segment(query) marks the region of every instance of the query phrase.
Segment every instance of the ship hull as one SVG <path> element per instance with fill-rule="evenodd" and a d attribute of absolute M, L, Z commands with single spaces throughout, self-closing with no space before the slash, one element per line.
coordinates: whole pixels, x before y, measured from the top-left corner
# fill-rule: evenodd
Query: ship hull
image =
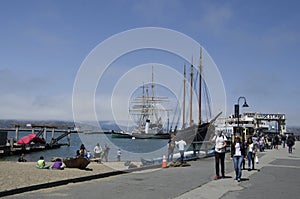
<path fill-rule="evenodd" d="M 136 139 L 170 139 L 170 134 L 164 133 L 151 134 L 147 134 L 133 133 L 132 136 Z"/>
<path fill-rule="evenodd" d="M 132 135 L 128 133 L 114 132 L 111 134 L 112 138 L 132 138 Z"/>
<path fill-rule="evenodd" d="M 207 134 L 210 123 L 204 123 L 200 125 L 194 125 L 190 127 L 180 130 L 179 129 L 176 133 L 175 131 L 176 139 L 180 140 L 181 139 L 185 140 L 188 143 L 205 141 L 205 138 Z"/>

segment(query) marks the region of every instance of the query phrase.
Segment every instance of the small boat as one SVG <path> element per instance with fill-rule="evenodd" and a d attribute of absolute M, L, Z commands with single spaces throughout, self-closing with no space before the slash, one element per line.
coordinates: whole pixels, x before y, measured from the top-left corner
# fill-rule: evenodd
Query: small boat
<path fill-rule="evenodd" d="M 63 163 L 65 164 L 67 168 L 74 168 L 85 169 L 90 162 L 89 160 L 83 157 L 76 157 L 74 158 L 67 158 L 63 159 Z"/>
<path fill-rule="evenodd" d="M 32 133 L 28 135 L 23 137 L 17 141 L 17 144 L 24 145 L 26 145 L 32 143 L 38 143 L 45 144 L 46 142 L 46 141 L 35 134 L 33 133 Z"/>

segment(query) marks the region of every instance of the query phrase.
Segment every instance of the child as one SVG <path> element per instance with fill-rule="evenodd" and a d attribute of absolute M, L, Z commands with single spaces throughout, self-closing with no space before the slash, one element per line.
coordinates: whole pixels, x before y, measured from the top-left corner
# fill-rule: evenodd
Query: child
<path fill-rule="evenodd" d="M 118 149 L 117 154 L 117 160 L 120 161 L 121 161 L 121 151 L 122 150 Z"/>
<path fill-rule="evenodd" d="M 64 167 L 60 158 L 57 158 L 51 167 L 51 169 L 55 169 L 62 170 L 64 169 Z"/>
<path fill-rule="evenodd" d="M 50 166 L 46 166 L 45 161 L 43 156 L 42 155 L 38 161 L 37 160 L 36 168 L 43 169 L 49 169 Z"/>

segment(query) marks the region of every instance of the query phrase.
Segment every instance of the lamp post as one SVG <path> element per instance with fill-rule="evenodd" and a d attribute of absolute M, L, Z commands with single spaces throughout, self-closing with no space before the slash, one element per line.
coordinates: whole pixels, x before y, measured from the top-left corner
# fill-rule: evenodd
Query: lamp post
<path fill-rule="evenodd" d="M 242 98 L 244 101 L 244 105 L 243 103 L 242 107 L 249 107 L 249 106 L 246 101 L 246 98 L 242 96 L 241 95 L 238 99 L 237 104 L 234 105 L 235 115 L 236 118 L 237 116 L 237 131 L 241 136 L 239 125 L 239 116 L 240 118 L 239 113 L 239 103 Z"/>

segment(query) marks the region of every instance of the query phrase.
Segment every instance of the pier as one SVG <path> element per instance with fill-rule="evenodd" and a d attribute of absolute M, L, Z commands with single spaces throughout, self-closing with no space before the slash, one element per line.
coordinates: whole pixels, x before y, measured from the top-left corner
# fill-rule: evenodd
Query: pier
<path fill-rule="evenodd" d="M 77 133 L 73 126 L 64 126 L 44 124 L 12 124 L 13 128 L 0 128 L 0 155 L 7 155 L 25 153 L 36 151 L 51 149 L 58 148 L 62 146 L 70 146 L 70 139 L 71 133 Z M 36 140 L 21 144 L 17 142 L 20 140 L 20 132 L 28 132 L 28 135 L 36 136 Z M 8 138 L 8 131 L 15 131 L 15 136 Z M 67 142 L 64 143 L 60 142 L 65 137 L 67 138 Z M 49 134 L 51 132 L 51 139 L 47 142 Z M 55 137 L 55 133 L 60 133 L 60 136 Z"/>
<path fill-rule="evenodd" d="M 287 133 L 286 124 L 286 116 L 285 114 L 277 113 L 261 113 L 249 112 L 245 112 L 245 113 L 238 115 L 240 116 L 232 115 L 223 119 L 223 125 L 218 125 L 217 129 L 223 130 L 225 134 L 229 137 L 238 132 L 245 136 L 251 136 L 255 134 L 259 135 L 262 134 L 267 133 L 278 134 L 283 135 Z M 270 122 L 274 122 L 275 124 L 274 129 L 270 129 Z"/>

